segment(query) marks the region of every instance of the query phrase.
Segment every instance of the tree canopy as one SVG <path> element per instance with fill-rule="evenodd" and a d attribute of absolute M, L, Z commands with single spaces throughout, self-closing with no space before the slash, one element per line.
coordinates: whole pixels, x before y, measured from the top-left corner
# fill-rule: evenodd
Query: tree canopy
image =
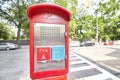
<path fill-rule="evenodd" d="M 2 22 L 0 22 L 0 40 L 9 40 L 7 39 L 11 40 L 15 38 L 15 36 L 14 38 L 15 34 L 12 30 L 10 26 L 6 23 Z"/>
<path fill-rule="evenodd" d="M 118 27 L 118 23 L 120 22 L 120 1 L 118 0 L 107 0 L 109 1 L 101 0 L 97 5 L 95 2 L 95 5 L 93 0 L 90 0 L 90 4 L 89 7 L 86 8 L 86 4 L 83 3 L 83 4 L 78 0 L 1 0 L 0 3 L 0 15 L 1 19 L 7 20 L 7 22 L 8 24 L 16 26 L 18 30 L 17 33 L 17 43 L 19 44 L 20 37 L 21 31 L 22 29 L 23 36 L 28 38 L 29 40 L 29 22 L 26 13 L 26 11 L 29 5 L 40 3 L 53 3 L 57 4 L 66 8 L 70 11 L 72 15 L 70 23 L 69 35 L 71 39 L 75 40 L 84 41 L 90 39 L 96 39 L 96 36 L 98 36 L 98 39 L 101 39 L 105 41 L 105 40 L 109 40 L 120 39 L 120 27 Z M 94 9 L 94 14 L 89 14 L 88 9 L 93 7 L 93 6 L 98 8 Z M 99 33 L 98 34 L 98 35 L 95 34 Z"/>

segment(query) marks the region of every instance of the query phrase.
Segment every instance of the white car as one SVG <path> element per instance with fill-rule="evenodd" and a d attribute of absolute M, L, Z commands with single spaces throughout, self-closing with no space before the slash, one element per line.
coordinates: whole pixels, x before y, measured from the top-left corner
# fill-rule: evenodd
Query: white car
<path fill-rule="evenodd" d="M 17 45 L 13 43 L 3 42 L 4 43 L 0 43 L 0 50 L 8 50 L 13 49 L 17 49 L 19 47 Z"/>
<path fill-rule="evenodd" d="M 71 41 L 69 44 L 70 47 L 79 47 L 80 46 L 80 42 L 78 41 Z"/>

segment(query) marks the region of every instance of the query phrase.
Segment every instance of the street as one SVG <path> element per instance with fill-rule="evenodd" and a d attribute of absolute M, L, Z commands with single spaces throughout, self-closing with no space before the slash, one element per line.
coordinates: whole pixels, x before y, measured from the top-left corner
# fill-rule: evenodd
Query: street
<path fill-rule="evenodd" d="M 70 56 L 69 61 L 70 61 L 69 65 L 69 69 L 68 80 L 120 80 L 119 78 L 109 72 L 97 65 L 86 59 L 82 57 L 77 53 L 71 51 L 70 54 Z"/>
<path fill-rule="evenodd" d="M 78 53 L 85 58 L 88 59 L 93 62 L 104 68 L 109 71 L 113 74 L 119 77 L 120 77 L 120 45 L 116 45 L 112 46 L 101 46 L 87 47 L 82 47 L 72 48 L 72 50 Z"/>
<path fill-rule="evenodd" d="M 29 49 L 28 48 L 26 49 L 21 49 L 6 51 L 0 51 L 0 80 L 19 80 L 20 78 L 28 76 L 29 72 L 29 58 L 28 60 L 29 54 Z"/>
<path fill-rule="evenodd" d="M 120 56 L 119 51 L 120 53 L 119 46 L 95 46 L 93 47 L 76 47 L 70 48 L 69 55 L 69 69 L 68 80 L 82 80 L 80 79 L 87 80 L 93 80 L 97 78 L 97 80 L 120 80 L 116 77 L 120 77 L 119 75 L 120 71 L 119 66 L 120 68 L 119 62 L 120 64 L 120 60 L 119 58 Z M 25 79 L 29 77 L 29 48 L 27 45 L 26 47 L 22 47 L 21 49 L 6 51 L 0 51 L 0 72 L 1 70 L 0 76 L 0 80 L 27 80 L 29 79 Z"/>

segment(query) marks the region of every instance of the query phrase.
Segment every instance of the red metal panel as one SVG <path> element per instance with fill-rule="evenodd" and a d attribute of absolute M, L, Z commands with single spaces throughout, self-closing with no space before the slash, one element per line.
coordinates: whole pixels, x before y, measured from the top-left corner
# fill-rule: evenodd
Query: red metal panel
<path fill-rule="evenodd" d="M 62 17 L 66 19 L 68 21 L 69 21 L 71 16 L 70 12 L 63 7 L 53 4 L 49 4 L 46 3 L 42 4 L 38 4 L 29 6 L 28 10 L 27 11 L 27 15 L 30 17 L 34 16 L 36 13 L 40 13 L 44 12 L 47 13 L 51 12 L 57 14 L 57 15 Z"/>
<path fill-rule="evenodd" d="M 33 78 L 34 78 L 34 56 L 33 58 L 34 54 L 34 30 L 33 26 L 34 28 L 33 24 L 33 20 L 34 19 L 30 18 L 30 77 Z"/>
<path fill-rule="evenodd" d="M 38 79 L 50 77 L 56 76 L 65 75 L 67 74 L 66 69 L 62 69 L 58 70 L 54 70 L 50 71 L 36 72 L 34 75 L 34 78 L 31 79 Z"/>

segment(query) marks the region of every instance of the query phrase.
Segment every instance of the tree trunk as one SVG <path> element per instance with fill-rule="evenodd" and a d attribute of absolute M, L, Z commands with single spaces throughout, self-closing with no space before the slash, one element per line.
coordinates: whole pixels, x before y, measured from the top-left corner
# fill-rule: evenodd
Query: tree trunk
<path fill-rule="evenodd" d="M 17 34 L 17 43 L 19 49 L 20 47 L 20 36 L 21 30 L 21 26 L 19 24 Z"/>

